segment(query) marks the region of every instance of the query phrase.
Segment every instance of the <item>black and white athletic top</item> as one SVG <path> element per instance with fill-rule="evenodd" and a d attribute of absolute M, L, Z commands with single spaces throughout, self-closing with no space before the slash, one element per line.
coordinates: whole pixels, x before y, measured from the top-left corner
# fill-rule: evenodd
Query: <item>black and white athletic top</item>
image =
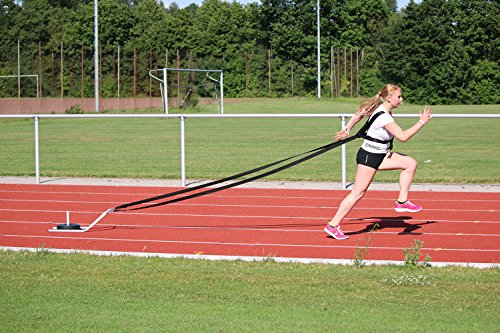
<path fill-rule="evenodd" d="M 370 119 L 380 111 L 383 111 L 384 113 L 377 117 L 373 123 L 369 128 L 367 134 L 370 137 L 380 140 L 384 141 L 388 141 L 392 139 L 393 135 L 387 131 L 384 126 L 395 121 L 391 114 L 390 115 L 382 104 L 371 114 Z M 368 152 L 381 154 L 382 153 L 387 153 L 389 149 L 389 143 L 380 143 L 372 141 L 365 139 L 360 147 Z"/>

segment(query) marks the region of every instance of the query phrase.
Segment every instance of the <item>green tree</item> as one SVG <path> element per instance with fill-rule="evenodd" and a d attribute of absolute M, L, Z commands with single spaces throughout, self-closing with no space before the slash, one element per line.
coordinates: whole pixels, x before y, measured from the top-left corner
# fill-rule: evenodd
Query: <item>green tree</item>
<path fill-rule="evenodd" d="M 472 70 L 483 74 L 480 79 L 486 86 L 500 88 L 498 79 L 489 74 L 492 69 L 489 61 L 498 62 L 498 24 L 488 25 L 499 22 L 499 3 L 486 0 L 476 1 L 454 0 L 425 0 L 420 4 L 410 3 L 402 12 L 402 16 L 393 22 L 383 35 L 383 59 L 380 64 L 380 76 L 385 81 L 401 85 L 404 89 L 407 101 L 432 104 L 439 103 L 451 104 L 472 101 L 469 90 L 472 85 L 476 89 L 480 86 L 474 82 L 478 77 Z M 484 71 L 477 67 L 486 66 Z M 494 93 L 489 102 L 494 100 Z"/>
<path fill-rule="evenodd" d="M 194 3 L 182 9 L 174 2 L 166 9 L 162 0 L 99 0 L 99 39 L 102 52 L 102 96 L 113 96 L 116 91 L 117 48 L 121 49 L 121 93 L 130 95 L 134 93 L 134 74 L 138 80 L 139 95 L 149 93 L 149 67 L 156 68 L 176 63 L 178 51 L 182 68 L 192 67 L 224 70 L 225 92 L 227 97 L 240 96 L 284 96 L 292 94 L 292 72 L 294 95 L 315 95 L 317 87 L 317 51 L 316 0 L 262 0 L 260 4 L 243 5 L 223 0 L 206 0 L 199 6 Z M 320 0 L 322 85 L 329 86 L 330 47 L 360 50 L 362 57 L 360 77 L 361 94 L 370 95 L 387 81 L 403 86 L 407 101 L 423 103 L 498 103 L 500 87 L 498 68 L 500 53 L 500 3 L 493 0 L 423 0 L 418 4 L 412 1 L 398 13 L 395 0 Z M 79 74 L 82 48 L 84 52 L 85 95 L 93 97 L 94 13 L 94 0 L 0 0 L 1 9 L 0 24 L 0 72 L 5 75 L 17 73 L 17 40 L 21 43 L 21 69 L 23 73 L 38 72 L 38 46 L 40 42 L 44 94 L 59 94 L 58 79 L 53 88 L 48 86 L 53 69 L 58 77 L 61 43 L 64 49 L 64 81 L 66 94 L 80 95 L 79 85 L 72 83 Z M 17 92 L 17 87 L 2 82 L 2 94 L 8 95 Z M 350 80 L 344 79 L 341 86 L 346 90 Z"/>
<path fill-rule="evenodd" d="M 377 0 L 368 0 L 362 1 L 352 0 L 348 0 L 342 8 L 341 15 L 342 21 L 342 26 L 340 32 L 340 44 L 346 46 L 355 46 L 362 47 L 366 45 L 372 46 L 379 45 L 383 29 L 388 25 L 389 20 L 394 13 L 390 9 L 385 2 Z"/>
<path fill-rule="evenodd" d="M 206 0 L 201 7 L 196 10 L 193 19 L 193 23 L 188 31 L 185 47 L 194 51 L 196 57 L 203 57 L 202 67 L 206 69 L 224 69 L 224 83 L 226 96 L 243 96 L 248 89 L 246 85 L 248 81 L 248 69 L 251 65 L 253 50 L 258 47 L 258 42 L 261 38 L 260 19 L 260 15 L 255 5 L 243 6 L 237 2 L 229 3 L 218 0 Z"/>
<path fill-rule="evenodd" d="M 133 38 L 133 28 L 137 25 L 132 13 L 131 8 L 127 5 L 114 0 L 99 0 L 99 22 L 99 43 L 103 50 L 103 54 L 113 53 L 119 45 L 123 46 Z M 67 46 L 68 52 L 75 54 L 79 54 L 82 46 L 92 54 L 94 46 L 94 6 L 92 1 L 86 4 L 81 3 L 73 10 L 70 19 L 66 25 L 65 32 L 64 41 Z"/>
<path fill-rule="evenodd" d="M 125 1 L 109 0 L 99 0 L 99 15 L 98 19 L 99 29 L 99 53 L 102 66 L 102 82 L 101 89 L 103 97 L 115 96 L 117 90 L 116 85 L 116 81 L 113 76 L 116 71 L 116 60 L 118 47 L 124 48 L 124 45 L 130 41 L 133 37 L 132 30 L 136 23 L 132 14 L 131 8 Z M 93 57 L 95 52 L 94 39 L 94 1 L 89 1 L 86 3 L 79 3 L 71 12 L 70 18 L 66 23 L 64 27 L 64 36 L 65 54 L 72 58 L 67 60 L 80 64 L 82 49 L 83 48 L 85 61 L 84 66 L 86 78 L 85 95 L 89 97 L 94 95 L 92 84 L 93 82 L 94 68 Z M 79 86 L 73 86 L 74 94 L 79 95 L 81 90 Z M 129 75 L 124 75 L 124 82 L 128 79 Z"/>
<path fill-rule="evenodd" d="M 317 83 L 316 63 L 317 43 L 316 2 L 303 0 L 296 1 L 284 0 L 262 0 L 263 25 L 268 33 L 266 45 L 268 49 L 272 50 L 273 61 L 274 65 L 278 65 L 289 66 L 289 62 L 295 63 L 297 68 L 306 67 L 308 70 L 301 71 L 301 75 L 297 77 L 297 81 L 304 87 L 304 91 L 312 92 L 316 89 Z M 278 81 L 273 84 L 276 88 L 284 85 L 283 80 L 290 82 L 289 76 L 285 74 L 289 71 L 278 71 L 272 81 Z"/>
<path fill-rule="evenodd" d="M 35 72 L 34 64 L 35 60 L 38 55 L 38 48 L 39 42 L 42 46 L 42 55 L 49 55 L 54 54 L 55 59 L 59 58 L 60 51 L 65 22 L 67 22 L 71 9 L 67 7 L 71 5 L 71 1 L 33 0 L 24 0 L 16 7 L 12 7 L 12 3 L 5 1 L 3 23 L 10 24 L 2 32 L 2 51 L 7 51 L 6 55 L 11 59 L 9 67 L 16 68 L 15 72 L 17 73 L 17 43 L 20 42 L 20 61 L 22 74 L 30 74 Z M 59 91 L 59 80 L 55 84 L 53 91 Z M 21 93 L 26 96 L 26 91 Z M 48 90 L 44 89 L 45 95 Z"/>
<path fill-rule="evenodd" d="M 500 68 L 498 60 L 496 62 L 485 60 L 481 60 L 471 67 L 470 70 L 472 74 L 467 86 L 467 95 L 463 103 L 480 104 L 500 104 Z"/>
<path fill-rule="evenodd" d="M 398 8 L 397 7 L 397 0 L 385 0 L 385 2 L 387 6 L 392 12 L 396 13 Z"/>
<path fill-rule="evenodd" d="M 21 9 L 21 7 L 16 4 L 14 0 L 0 0 L 1 13 L 0 18 L 0 31 L 3 31 L 0 35 L 0 61 L 1 75 L 9 75 L 13 74 L 12 69 L 11 57 L 13 49 L 17 42 L 17 34 L 18 30 L 15 26 L 15 19 Z M 5 85 L 3 85 L 1 90 L 5 92 Z"/>
<path fill-rule="evenodd" d="M 477 60 L 499 61 L 500 57 L 500 2 L 488 0 L 453 0 L 457 7 L 456 18 L 456 30 L 457 38 L 463 41 L 464 45 L 468 54 L 470 54 L 472 61 Z"/>

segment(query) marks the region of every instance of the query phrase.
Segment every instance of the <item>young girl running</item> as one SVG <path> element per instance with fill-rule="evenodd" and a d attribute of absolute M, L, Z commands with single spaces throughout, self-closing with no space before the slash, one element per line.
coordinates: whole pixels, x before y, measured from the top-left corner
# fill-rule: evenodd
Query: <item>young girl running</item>
<path fill-rule="evenodd" d="M 368 130 L 367 135 L 371 139 L 365 139 L 357 154 L 357 170 L 352 191 L 341 203 L 334 217 L 324 228 L 325 232 L 337 239 L 343 240 L 349 238 L 341 231 L 340 222 L 364 195 L 378 170 L 401 170 L 399 182 L 400 186 L 400 192 L 394 208 L 396 212 L 419 212 L 423 207 L 412 203 L 408 199 L 408 195 L 417 166 L 416 160 L 409 156 L 403 154 L 390 151 L 392 143 L 390 141 L 394 137 L 401 141 L 405 142 L 416 134 L 431 118 L 432 112 L 427 106 L 421 114 L 418 122 L 406 130 L 402 130 L 400 126 L 396 124 L 392 116 L 392 111 L 402 103 L 403 99 L 400 88 L 394 85 L 386 84 L 377 95 L 363 102 L 358 109 L 357 113 L 351 118 L 344 129 L 336 134 L 336 140 L 347 138 L 351 129 L 365 116 L 373 117 L 381 111 Z"/>

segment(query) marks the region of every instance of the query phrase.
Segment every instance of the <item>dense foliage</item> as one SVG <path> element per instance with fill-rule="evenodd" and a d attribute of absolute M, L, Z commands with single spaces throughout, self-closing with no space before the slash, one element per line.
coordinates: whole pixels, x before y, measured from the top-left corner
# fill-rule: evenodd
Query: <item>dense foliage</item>
<path fill-rule="evenodd" d="M 315 95 L 317 90 L 317 46 L 316 1 L 294 0 L 263 0 L 258 4 L 243 5 L 219 0 L 206 0 L 199 6 L 193 4 L 181 9 L 175 3 L 166 8 L 159 0 L 99 0 L 99 34 L 102 69 L 101 86 L 103 98 L 117 96 L 118 59 L 120 63 L 120 96 L 160 95 L 159 88 L 151 88 L 148 73 L 150 68 L 170 67 L 224 69 L 225 97 Z M 423 0 L 418 4 L 412 2 L 398 13 L 395 0 L 320 0 L 321 74 L 322 89 L 329 97 L 331 85 L 336 91 L 335 96 L 352 94 L 373 95 L 385 81 L 403 86 L 406 99 L 412 102 L 450 104 L 458 103 L 491 104 L 500 102 L 500 73 L 499 69 L 500 37 L 500 3 L 495 0 Z M 0 0 L 0 75 L 18 75 L 18 48 L 21 74 L 40 74 L 42 96 L 93 96 L 94 0 Z M 18 87 L 12 79 L 2 78 L 0 82 L 0 97 L 16 96 Z"/>

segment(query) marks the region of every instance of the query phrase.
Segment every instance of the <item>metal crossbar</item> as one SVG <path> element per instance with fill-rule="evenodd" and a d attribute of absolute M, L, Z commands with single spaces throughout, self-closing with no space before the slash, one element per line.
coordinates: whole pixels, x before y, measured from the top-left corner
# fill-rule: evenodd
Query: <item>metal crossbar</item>
<path fill-rule="evenodd" d="M 178 68 L 162 68 L 160 69 L 154 69 L 149 71 L 149 75 L 156 80 L 160 82 L 160 87 L 163 103 L 164 114 L 168 114 L 168 89 L 167 72 L 170 71 L 182 72 L 195 73 L 197 72 L 206 73 L 207 79 L 217 83 L 219 85 L 220 93 L 220 107 L 219 104 L 219 97 L 217 94 L 217 89 L 215 88 L 217 103 L 220 115 L 224 113 L 223 75 L 223 70 L 192 69 Z M 219 80 L 213 78 L 209 76 L 209 73 L 219 73 Z M 163 78 L 158 77 L 155 73 L 162 72 Z M 177 87 L 181 87 L 181 85 L 177 85 Z"/>
<path fill-rule="evenodd" d="M 35 77 L 36 81 L 36 97 L 39 98 L 39 77 L 37 74 L 34 74 L 30 75 L 1 75 L 0 78 L 18 78 L 18 79 L 26 77 Z"/>

